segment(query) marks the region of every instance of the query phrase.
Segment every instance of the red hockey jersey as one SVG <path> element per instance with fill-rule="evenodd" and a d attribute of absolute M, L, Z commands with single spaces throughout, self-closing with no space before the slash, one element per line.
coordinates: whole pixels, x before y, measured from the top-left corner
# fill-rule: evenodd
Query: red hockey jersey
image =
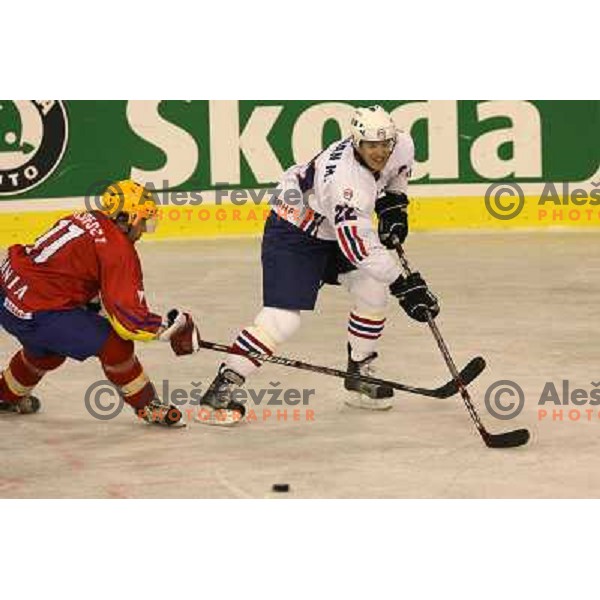
<path fill-rule="evenodd" d="M 112 221 L 101 213 L 93 211 L 72 214 L 61 219 L 31 245 L 14 245 L 9 248 L 7 258 L 0 268 L 0 282 L 7 301 L 7 309 L 24 318 L 38 311 L 65 310 L 83 306 L 100 294 L 104 308 L 116 332 L 124 338 L 145 341 L 153 339 L 163 320 L 159 315 L 150 312 L 145 298 L 141 265 L 134 245 Z"/>

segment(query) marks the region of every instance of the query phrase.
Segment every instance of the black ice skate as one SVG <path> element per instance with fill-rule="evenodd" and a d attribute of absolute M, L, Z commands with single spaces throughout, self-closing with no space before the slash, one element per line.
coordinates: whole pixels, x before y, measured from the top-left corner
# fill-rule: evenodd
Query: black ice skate
<path fill-rule="evenodd" d="M 390 387 L 382 385 L 366 383 L 350 377 L 345 377 L 344 384 L 345 389 L 353 393 L 347 395 L 345 402 L 349 407 L 371 410 L 387 410 L 392 407 L 392 403 L 391 399 L 394 394 L 394 390 Z M 374 376 L 374 370 L 371 363 L 379 356 L 374 352 L 361 361 L 354 361 L 351 357 L 351 348 L 348 343 L 348 363 L 347 372 L 370 376 Z"/>
<path fill-rule="evenodd" d="M 0 414 L 7 413 L 32 414 L 40 411 L 41 403 L 37 397 L 29 395 L 22 398 L 16 403 L 7 402 L 0 399 Z"/>
<path fill-rule="evenodd" d="M 148 424 L 170 427 L 183 427 L 186 425 L 182 420 L 182 414 L 180 410 L 172 405 L 164 404 L 158 399 L 154 399 L 143 409 L 135 412 Z"/>
<path fill-rule="evenodd" d="M 241 422 L 245 414 L 245 409 L 244 405 L 231 399 L 231 393 L 245 382 L 245 378 L 234 371 L 221 364 L 217 375 L 200 401 L 200 406 L 195 420 L 203 424 L 221 426 L 232 426 Z"/>

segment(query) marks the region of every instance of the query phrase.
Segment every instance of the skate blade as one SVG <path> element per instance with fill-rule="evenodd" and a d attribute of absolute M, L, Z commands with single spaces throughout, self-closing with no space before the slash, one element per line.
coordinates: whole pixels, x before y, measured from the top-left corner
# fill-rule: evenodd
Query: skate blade
<path fill-rule="evenodd" d="M 185 422 L 181 421 L 175 424 L 169 425 L 165 423 L 151 422 L 146 421 L 142 419 L 141 421 L 144 426 L 161 428 L 162 429 L 175 429 L 184 428 L 188 425 Z"/>
<path fill-rule="evenodd" d="M 212 409 L 207 407 L 203 407 L 194 418 L 194 421 L 204 425 L 220 427 L 232 427 L 239 426 L 243 421 L 243 416 L 239 411 L 224 409 Z"/>
<path fill-rule="evenodd" d="M 391 398 L 375 399 L 362 396 L 356 398 L 348 398 L 344 400 L 345 405 L 351 408 L 360 410 L 381 411 L 387 411 L 391 409 L 393 405 Z"/>

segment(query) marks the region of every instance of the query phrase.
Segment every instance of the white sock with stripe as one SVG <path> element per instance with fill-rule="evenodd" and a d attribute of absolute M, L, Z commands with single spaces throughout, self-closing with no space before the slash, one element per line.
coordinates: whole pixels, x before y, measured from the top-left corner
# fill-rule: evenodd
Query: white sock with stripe
<path fill-rule="evenodd" d="M 301 323 L 300 312 L 269 307 L 264 307 L 255 320 L 254 325 L 241 331 L 232 346 L 242 352 L 252 351 L 272 355 L 276 346 L 290 339 L 299 328 Z M 258 369 L 261 365 L 260 361 L 242 356 L 229 355 L 225 361 L 226 366 L 246 378 Z"/>
<path fill-rule="evenodd" d="M 364 270 L 359 269 L 340 276 L 340 280 L 354 299 L 354 307 L 349 317 L 348 324 L 348 341 L 352 349 L 351 356 L 353 360 L 358 361 L 362 360 L 375 351 L 379 340 L 384 330 L 386 309 L 389 297 L 389 290 L 387 285 L 369 276 Z"/>
<path fill-rule="evenodd" d="M 350 313 L 348 324 L 348 341 L 351 347 L 351 360 L 360 361 L 364 359 L 375 351 L 379 339 L 382 335 L 386 319 L 378 315 L 359 314 L 356 310 Z"/>

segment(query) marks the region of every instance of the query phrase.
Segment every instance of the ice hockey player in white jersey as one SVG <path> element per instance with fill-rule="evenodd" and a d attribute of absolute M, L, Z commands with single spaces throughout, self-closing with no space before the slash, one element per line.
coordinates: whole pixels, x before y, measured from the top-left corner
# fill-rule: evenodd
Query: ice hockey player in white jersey
<path fill-rule="evenodd" d="M 249 350 L 269 354 L 295 334 L 301 323 L 301 312 L 314 310 L 320 288 L 325 284 L 342 285 L 349 291 L 353 304 L 349 317 L 347 334 L 348 372 L 371 374 L 378 341 L 384 330 L 386 307 L 390 294 L 396 297 L 409 317 L 422 322 L 427 320 L 427 310 L 434 318 L 439 312 L 438 302 L 418 272 L 404 278 L 393 249 L 404 242 L 408 233 L 407 207 L 409 202 L 407 195 L 408 180 L 414 159 L 414 144 L 409 134 L 397 130 L 389 114 L 380 105 L 357 109 L 351 121 L 351 136 L 334 143 L 307 164 L 293 166 L 284 173 L 277 198 L 266 224 L 262 243 L 263 305 L 253 324 L 240 332 L 232 346 L 241 352 Z M 199 421 L 206 424 L 229 425 L 241 422 L 246 409 L 231 397 L 232 390 L 241 385 L 261 365 L 258 361 L 239 355 L 229 355 L 201 401 L 203 413 Z M 381 410 L 390 409 L 393 390 L 386 386 L 370 385 L 348 377 L 344 383 L 347 394 L 346 404 L 358 408 Z M 378 216 L 377 230 L 373 225 L 373 212 Z"/>

